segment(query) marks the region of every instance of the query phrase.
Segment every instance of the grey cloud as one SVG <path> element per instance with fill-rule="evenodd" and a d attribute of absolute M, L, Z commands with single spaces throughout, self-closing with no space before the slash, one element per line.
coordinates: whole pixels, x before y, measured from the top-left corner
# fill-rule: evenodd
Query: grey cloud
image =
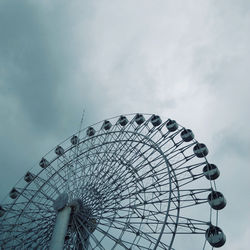
<path fill-rule="evenodd" d="M 217 145 L 216 147 L 216 151 L 219 152 L 218 154 L 218 158 L 219 156 L 223 158 L 228 156 L 228 155 L 241 158 L 249 159 L 250 155 L 249 154 L 250 144 L 249 137 L 247 133 L 247 131 L 241 130 L 242 131 L 237 130 L 237 126 L 235 129 L 230 129 L 219 132 L 215 138 L 215 140 Z"/>
<path fill-rule="evenodd" d="M 40 4 L 36 4 L 30 1 L 7 1 L 1 3 L 0 12 L 0 26 L 1 34 L 0 49 L 1 57 L 0 61 L 1 77 L 1 86 L 0 84 L 2 98 L 9 97 L 14 98 L 19 104 L 19 112 L 24 113 L 33 125 L 34 129 L 39 129 L 42 133 L 46 131 L 46 134 L 53 127 L 59 127 L 63 120 L 65 106 L 70 98 L 75 98 L 60 95 L 65 87 L 70 85 L 78 60 L 77 51 L 74 47 L 74 39 L 72 33 L 70 20 L 64 20 L 65 8 L 57 8 L 56 4 L 50 6 L 52 10 Z"/>
<path fill-rule="evenodd" d="M 1 16 L 1 42 L 1 66 L 2 70 L 1 91 L 1 95 L 10 95 L 14 97 L 19 101 L 20 107 L 20 112 L 27 112 L 35 127 L 41 129 L 49 128 L 51 123 L 56 123 L 59 117 L 57 110 L 58 108 L 56 92 L 59 85 L 62 79 L 61 76 L 59 61 L 54 59 L 51 52 L 43 25 L 39 19 L 39 12 L 35 7 L 30 4 L 21 2 L 17 3 L 11 1 L 4 4 L 2 3 L 0 16 Z M 14 9 L 14 4 L 17 4 Z M 52 113 L 48 112 L 50 109 Z"/>

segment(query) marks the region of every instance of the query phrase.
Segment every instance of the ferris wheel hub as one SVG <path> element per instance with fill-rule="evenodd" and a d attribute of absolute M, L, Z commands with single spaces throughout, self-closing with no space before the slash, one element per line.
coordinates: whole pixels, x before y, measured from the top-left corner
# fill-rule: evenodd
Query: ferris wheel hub
<path fill-rule="evenodd" d="M 69 197 L 68 199 L 68 195 L 67 193 L 64 193 L 60 194 L 56 200 L 54 202 L 53 206 L 56 211 L 60 211 L 61 210 L 67 205 L 68 201 Z"/>
<path fill-rule="evenodd" d="M 82 233 L 84 238 L 88 238 L 91 233 L 93 233 L 97 226 L 97 222 L 95 217 L 90 206 L 83 203 L 81 199 L 77 199 L 73 200 L 69 205 L 71 208 L 71 216 L 69 224 L 72 231 L 76 231 L 80 230 Z"/>

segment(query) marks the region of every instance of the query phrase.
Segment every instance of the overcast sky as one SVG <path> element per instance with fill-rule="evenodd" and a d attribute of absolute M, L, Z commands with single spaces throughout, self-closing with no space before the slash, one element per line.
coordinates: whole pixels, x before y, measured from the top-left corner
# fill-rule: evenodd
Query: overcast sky
<path fill-rule="evenodd" d="M 37 163 L 44 154 L 78 129 L 83 108 L 87 109 L 84 123 L 87 125 L 109 117 L 125 113 L 142 112 L 159 114 L 164 118 L 174 118 L 181 124 L 192 129 L 197 139 L 206 143 L 210 151 L 209 159 L 218 165 L 222 175 L 217 182 L 218 189 L 227 197 L 228 205 L 220 214 L 220 224 L 227 236 L 227 242 L 223 249 L 228 250 L 249 250 L 250 224 L 250 202 L 249 185 L 250 137 L 249 123 L 250 111 L 250 0 L 200 1 L 135 0 L 117 1 L 74 0 L 68 1 L 0 0 L 0 166 L 1 170 L 0 183 L 0 196 L 1 200 L 30 167 Z"/>

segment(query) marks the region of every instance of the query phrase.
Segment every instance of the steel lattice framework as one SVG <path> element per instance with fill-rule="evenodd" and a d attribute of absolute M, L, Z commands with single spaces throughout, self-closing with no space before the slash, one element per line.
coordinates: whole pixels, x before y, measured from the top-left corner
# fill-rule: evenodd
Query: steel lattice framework
<path fill-rule="evenodd" d="M 49 248 L 56 219 L 55 202 L 63 194 L 67 204 L 72 207 L 70 219 L 64 244 L 65 249 L 172 249 L 174 240 L 184 234 L 206 234 L 209 227 L 218 223 L 218 209 L 214 209 L 210 206 L 208 197 L 211 192 L 216 192 L 214 178 L 207 179 L 204 168 L 210 164 L 204 155 L 197 157 L 194 148 L 198 143 L 193 137 L 186 142 L 181 134 L 186 129 L 168 118 L 164 123 L 159 116 L 144 114 L 140 116 L 132 114 L 124 116 L 116 117 L 95 124 L 80 131 L 66 140 L 42 158 L 39 168 L 32 168 L 10 193 L 11 202 L 6 198 L 1 208 L 0 229 L 0 244 L 3 249 L 45 249 Z"/>

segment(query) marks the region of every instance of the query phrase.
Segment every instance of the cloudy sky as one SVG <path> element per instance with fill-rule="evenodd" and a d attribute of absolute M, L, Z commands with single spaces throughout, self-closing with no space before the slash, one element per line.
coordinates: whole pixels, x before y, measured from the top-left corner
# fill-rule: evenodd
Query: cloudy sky
<path fill-rule="evenodd" d="M 68 1 L 0 0 L 0 169 L 0 196 L 1 200 L 28 169 L 38 162 L 43 155 L 78 129 L 83 108 L 87 111 L 83 122 L 87 125 L 109 117 L 125 113 L 142 112 L 159 114 L 164 118 L 174 118 L 184 126 L 192 128 L 198 140 L 205 142 L 210 150 L 209 159 L 220 167 L 221 175 L 217 183 L 218 189 L 223 192 L 228 201 L 228 205 L 220 214 L 220 224 L 227 236 L 227 242 L 223 249 L 228 250 L 247 250 L 249 246 L 250 228 L 249 162 L 250 156 L 249 106 L 250 100 L 250 0 L 244 0 L 209 0 L 205 1 L 131 0 L 124 1 L 110 0 L 76 0 Z"/>

